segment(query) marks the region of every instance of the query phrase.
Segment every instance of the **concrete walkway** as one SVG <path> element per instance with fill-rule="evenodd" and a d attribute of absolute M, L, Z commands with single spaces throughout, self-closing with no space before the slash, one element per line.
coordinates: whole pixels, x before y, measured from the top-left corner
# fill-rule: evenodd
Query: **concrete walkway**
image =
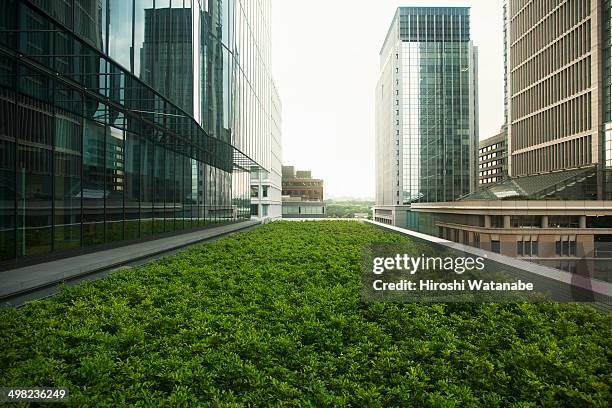
<path fill-rule="evenodd" d="M 73 257 L 60 259 L 38 264 L 0 272 L 0 299 L 5 299 L 26 292 L 104 270 L 112 269 L 140 259 L 148 258 L 193 244 L 260 224 L 256 219 L 217 227 L 129 245 Z"/>

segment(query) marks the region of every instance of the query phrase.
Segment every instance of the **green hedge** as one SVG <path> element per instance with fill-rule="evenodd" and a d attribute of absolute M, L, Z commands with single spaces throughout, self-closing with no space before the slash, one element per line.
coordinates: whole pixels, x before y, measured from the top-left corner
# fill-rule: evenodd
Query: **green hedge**
<path fill-rule="evenodd" d="M 360 304 L 360 251 L 365 242 L 395 242 L 407 239 L 359 222 L 315 222 L 273 223 L 231 237 L 195 247 L 181 254 L 137 269 L 119 271 L 107 279 L 67 289 L 53 299 L 31 303 L 21 310 L 7 309 L 0 312 L 0 386 L 68 386 L 73 406 L 185 406 L 198 404 L 215 406 L 270 405 L 305 406 L 516 406 L 610 406 L 612 319 L 586 306 L 549 304 Z"/>

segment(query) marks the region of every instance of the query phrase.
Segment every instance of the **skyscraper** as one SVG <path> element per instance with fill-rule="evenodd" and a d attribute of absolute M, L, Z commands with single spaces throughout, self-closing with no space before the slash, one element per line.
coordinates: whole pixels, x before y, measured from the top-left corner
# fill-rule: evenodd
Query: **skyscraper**
<path fill-rule="evenodd" d="M 470 38 L 470 19 L 469 8 L 455 7 L 399 7 L 396 12 L 380 53 L 380 75 L 376 90 L 376 205 L 380 213 L 395 214 L 402 207 L 418 202 L 452 201 L 473 190 L 476 183 L 476 155 L 478 135 L 477 104 L 477 51 Z"/>
<path fill-rule="evenodd" d="M 610 25 L 612 16 L 610 0 L 507 0 L 503 5 L 505 87 L 508 177 L 492 180 L 490 184 L 453 202 L 413 204 L 405 224 L 408 228 L 465 244 L 567 270 L 593 274 L 605 274 L 612 259 L 612 138 L 612 70 Z M 503 144 L 498 140 L 483 141 L 483 177 L 491 177 L 505 157 Z"/>
<path fill-rule="evenodd" d="M 583 180 L 577 186 L 566 190 L 571 192 L 559 198 L 603 199 L 612 197 L 609 172 L 612 167 L 612 127 L 610 49 L 610 2 L 598 0 L 545 1 L 511 0 L 505 4 L 505 20 L 509 22 L 507 28 L 506 51 L 508 86 L 507 91 L 509 124 L 508 128 L 509 172 L 511 176 L 527 176 L 571 170 L 580 170 Z"/>
<path fill-rule="evenodd" d="M 250 218 L 250 173 L 276 171 L 280 178 L 280 159 L 272 161 L 273 138 L 278 146 L 281 137 L 273 131 L 281 111 L 273 109 L 270 24 L 271 0 L 246 5 L 244 0 L 77 0 L 53 1 L 8 0 L 0 2 L 0 233 L 0 268 L 25 258 L 53 256 L 66 250 L 89 251 L 107 244 L 149 238 L 164 234 Z M 280 145 L 273 154 L 280 155 Z"/>

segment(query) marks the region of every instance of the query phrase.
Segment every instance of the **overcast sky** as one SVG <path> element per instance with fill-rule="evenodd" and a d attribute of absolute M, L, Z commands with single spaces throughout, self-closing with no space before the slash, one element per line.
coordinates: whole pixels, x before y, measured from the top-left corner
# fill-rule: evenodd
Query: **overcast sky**
<path fill-rule="evenodd" d="M 325 179 L 325 198 L 344 196 L 361 197 L 374 197 L 374 91 L 378 79 L 379 53 L 397 6 L 471 6 L 471 32 L 474 43 L 479 49 L 479 77 L 480 139 L 494 135 L 503 123 L 503 45 L 502 0 L 446 0 L 438 1 L 348 0 L 273 0 L 272 43 L 273 72 L 283 105 L 283 163 L 302 169 L 311 169 L 314 177 Z"/>

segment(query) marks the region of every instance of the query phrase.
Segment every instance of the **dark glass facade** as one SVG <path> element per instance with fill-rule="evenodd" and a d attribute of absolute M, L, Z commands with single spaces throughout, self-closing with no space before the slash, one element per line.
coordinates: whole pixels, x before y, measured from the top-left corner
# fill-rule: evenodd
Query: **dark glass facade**
<path fill-rule="evenodd" d="M 401 8 L 399 25 L 401 45 L 399 70 L 400 74 L 400 129 L 402 153 L 401 203 L 452 201 L 465 194 L 469 193 L 472 187 L 475 155 L 474 109 L 473 48 L 470 41 L 469 20 L 469 10 L 464 8 Z"/>
<path fill-rule="evenodd" d="M 163 0 L 85 0 L 43 1 L 7 0 L 0 2 L 0 214 L 0 262 L 67 250 L 147 238 L 158 235 L 250 218 L 250 171 L 266 161 L 263 153 L 256 157 L 259 134 L 242 135 L 236 128 L 249 126 L 232 116 L 236 99 L 232 77 L 237 67 L 247 68 L 239 57 L 228 53 L 233 27 L 233 1 Z"/>
<path fill-rule="evenodd" d="M 468 7 L 399 7 L 396 13 L 380 53 L 380 75 L 377 87 L 376 104 L 376 206 L 401 206 L 419 202 L 436 202 L 453 201 L 474 190 L 476 183 L 476 153 L 478 136 L 477 103 L 477 51 L 470 38 L 470 16 Z"/>

